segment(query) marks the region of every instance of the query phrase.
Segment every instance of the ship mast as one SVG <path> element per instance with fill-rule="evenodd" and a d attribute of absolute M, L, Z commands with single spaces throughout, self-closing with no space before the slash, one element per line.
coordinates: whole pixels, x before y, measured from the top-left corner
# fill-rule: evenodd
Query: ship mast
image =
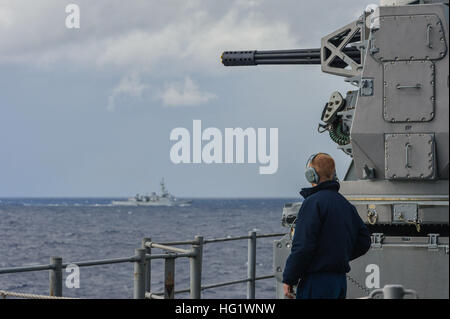
<path fill-rule="evenodd" d="M 167 190 L 165 186 L 164 178 L 163 177 L 160 183 L 161 187 L 161 191 L 163 196 L 168 194 Z"/>

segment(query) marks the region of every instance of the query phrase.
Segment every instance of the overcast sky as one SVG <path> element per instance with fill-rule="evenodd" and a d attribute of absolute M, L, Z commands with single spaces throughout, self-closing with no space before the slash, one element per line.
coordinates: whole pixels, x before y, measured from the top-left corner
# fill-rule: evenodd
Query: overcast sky
<path fill-rule="evenodd" d="M 179 0 L 84 0 L 72 1 L 50 0 L 0 0 L 0 132 L 1 142 L 0 171 L 0 197 L 19 196 L 126 196 L 158 190 L 160 178 L 165 177 L 169 191 L 181 197 L 296 197 L 300 188 L 307 185 L 303 174 L 305 162 L 311 153 L 322 151 L 330 153 L 337 161 L 338 173 L 341 177 L 349 164 L 349 158 L 335 147 L 327 134 L 317 134 L 317 125 L 324 105 L 334 90 L 346 91 L 353 88 L 338 77 L 321 73 L 320 66 L 269 66 L 226 68 L 219 61 L 223 50 L 313 48 L 320 47 L 320 38 L 356 19 L 372 1 L 348 0 L 301 1 L 297 0 Z M 169 139 L 171 129 L 184 127 L 192 131 L 193 119 L 201 119 L 203 127 L 230 128 L 279 128 L 279 169 L 274 175 L 259 175 L 258 164 L 172 164 L 169 155 L 173 143 Z M 78 4 L 81 10 L 81 29 L 67 29 L 65 7 L 70 3 Z"/>

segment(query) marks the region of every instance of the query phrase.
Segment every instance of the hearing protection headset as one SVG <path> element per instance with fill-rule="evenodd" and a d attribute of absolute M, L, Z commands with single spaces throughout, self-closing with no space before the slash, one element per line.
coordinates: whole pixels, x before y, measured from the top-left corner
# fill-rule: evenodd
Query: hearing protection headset
<path fill-rule="evenodd" d="M 325 153 L 316 153 L 312 155 L 311 155 L 308 160 L 306 164 L 305 176 L 308 182 L 312 184 L 318 184 L 320 180 L 320 178 L 317 172 L 314 167 L 310 166 L 310 165 L 316 157 L 317 155 L 322 154 L 329 155 Z M 335 170 L 333 178 L 334 181 L 338 181 L 338 179 Z"/>

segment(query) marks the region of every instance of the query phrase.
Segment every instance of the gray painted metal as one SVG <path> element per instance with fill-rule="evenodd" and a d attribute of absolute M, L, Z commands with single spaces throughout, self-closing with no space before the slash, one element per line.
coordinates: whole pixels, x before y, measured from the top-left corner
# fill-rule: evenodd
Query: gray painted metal
<path fill-rule="evenodd" d="M 166 258 L 165 261 L 164 283 L 164 299 L 174 299 L 175 285 L 175 258 Z"/>
<path fill-rule="evenodd" d="M 49 294 L 50 296 L 61 297 L 62 295 L 63 284 L 62 275 L 62 257 L 51 257 L 50 260 L 50 264 L 52 268 L 49 271 Z"/>
<path fill-rule="evenodd" d="M 286 261 L 290 253 L 291 246 L 292 242 L 290 235 L 286 235 L 279 240 L 274 241 L 273 265 L 274 273 L 276 281 L 276 297 L 279 299 L 285 299 L 284 294 L 282 280 L 282 276 Z"/>
<path fill-rule="evenodd" d="M 190 299 L 201 299 L 201 292 L 202 288 L 201 285 L 202 281 L 201 278 L 202 274 L 202 270 L 203 248 L 204 240 L 203 236 L 196 236 L 195 239 L 196 244 L 192 246 L 193 257 L 190 260 Z"/>
<path fill-rule="evenodd" d="M 427 235 L 422 229 L 440 229 L 448 236 L 449 216 L 448 212 L 449 200 L 449 57 L 448 50 L 449 28 L 449 10 L 448 1 L 436 0 L 421 0 L 416 2 L 401 0 L 385 0 L 382 6 L 372 12 L 366 11 L 356 20 L 322 38 L 320 56 L 322 72 L 345 77 L 346 82 L 356 86 L 359 90 L 349 91 L 343 99 L 341 94 L 334 92 L 322 114 L 319 132 L 329 131 L 330 137 L 341 150 L 352 157 L 352 162 L 341 185 L 340 192 L 355 205 L 361 218 L 369 225 L 385 229 L 391 234 L 397 234 L 397 242 L 386 247 L 380 234 L 374 235 L 374 248 L 366 255 L 355 261 L 349 280 L 358 291 L 367 295 L 369 291 L 361 275 L 368 263 L 376 262 L 384 274 L 385 284 L 399 283 L 417 290 L 418 294 L 423 298 L 448 296 L 448 246 L 445 253 L 431 252 L 422 245 L 410 246 L 414 240 L 404 243 L 403 234 L 413 232 L 417 239 Z M 290 238 L 288 236 L 274 243 L 274 267 L 278 296 L 282 297 L 281 276 L 290 248 Z M 290 228 L 300 206 L 299 202 L 285 205 L 282 216 L 282 225 Z M 359 295 L 350 290 L 350 297 Z M 358 56 L 351 48 L 361 52 Z M 440 242 L 449 240 L 439 237 Z"/>
<path fill-rule="evenodd" d="M 428 179 L 435 179 L 435 151 L 434 134 L 385 134 L 385 169 L 386 179 L 417 179 L 421 180 Z"/>
<path fill-rule="evenodd" d="M 373 56 L 378 62 L 397 61 L 413 61 L 440 60 L 446 55 L 447 51 L 446 40 L 441 40 L 445 35 L 441 17 L 425 7 L 417 6 L 413 7 L 417 10 L 406 12 L 400 9 L 408 7 L 397 7 L 381 8 L 381 10 L 386 12 L 380 13 L 380 27 L 371 39 L 373 48 L 378 48 L 379 50 L 374 51 Z M 403 39 L 395 39 L 401 43 L 393 44 L 393 36 L 402 34 Z M 391 9 L 399 9 L 391 12 L 397 12 L 390 15 Z"/>
<path fill-rule="evenodd" d="M 150 292 L 151 290 L 151 259 L 147 259 L 146 257 L 145 262 L 145 292 Z M 151 255 L 151 248 L 146 246 L 147 241 L 148 242 L 151 242 L 151 238 L 143 238 L 142 241 L 142 248 L 144 248 L 145 249 L 146 255 Z"/>
<path fill-rule="evenodd" d="M 187 254 L 191 252 L 188 250 L 182 249 L 175 247 L 171 246 L 163 245 L 156 243 L 150 242 L 148 242 L 144 245 L 147 247 L 152 248 L 157 248 L 172 252 L 177 253 Z"/>
<path fill-rule="evenodd" d="M 377 289 L 371 292 L 369 296 L 369 298 L 373 298 L 378 295 L 382 294 L 385 300 L 386 299 L 402 299 L 407 295 L 412 295 L 415 299 L 419 299 L 417 294 L 414 290 L 408 289 L 404 289 L 402 285 L 386 285 L 381 289 Z"/>
<path fill-rule="evenodd" d="M 444 238 L 434 235 L 427 237 L 400 237 L 392 236 L 386 237 L 382 234 L 376 234 L 373 239 L 372 247 L 368 253 L 350 263 L 351 270 L 347 277 L 347 298 L 360 298 L 366 296 L 373 291 L 388 284 L 399 284 L 417 291 L 421 298 L 449 298 L 449 258 L 448 254 L 449 246 L 449 237 Z M 274 242 L 274 269 L 276 281 L 276 290 L 277 298 L 283 299 L 282 272 L 291 248 L 291 238 L 287 235 L 280 240 Z"/>
<path fill-rule="evenodd" d="M 146 248 L 135 249 L 136 259 L 134 263 L 134 284 L 133 299 L 145 299 L 145 284 L 146 266 L 145 268 L 146 260 L 145 262 L 146 254 Z"/>
<path fill-rule="evenodd" d="M 369 253 L 351 262 L 351 266 L 352 270 L 349 274 L 353 279 L 364 287 L 370 290 L 377 289 L 387 284 L 400 284 L 404 286 L 415 290 L 419 294 L 420 298 L 442 298 L 447 299 L 449 296 L 449 273 L 448 238 L 439 238 L 439 245 L 433 245 L 429 237 L 421 237 L 417 238 L 409 237 L 388 237 L 380 236 L 381 241 L 378 245 L 374 243 Z M 364 296 L 368 294 L 355 284 L 349 282 L 348 287 L 348 294 L 349 298 L 356 298 Z M 374 272 L 378 272 L 379 276 L 379 282 L 373 281 Z"/>
<path fill-rule="evenodd" d="M 418 222 L 418 205 L 416 204 L 394 204 L 393 207 L 394 211 L 393 212 L 393 218 L 392 222 L 395 223 L 414 222 Z"/>
<path fill-rule="evenodd" d="M 322 49 L 321 62 L 322 71 L 328 73 L 340 76 L 351 77 L 359 75 L 362 69 L 361 56 L 359 62 L 345 53 L 345 49 L 350 41 L 351 42 L 354 37 L 364 37 L 367 32 L 365 24 L 365 14 L 357 20 L 322 38 L 321 49 Z M 343 61 L 346 65 L 338 67 L 333 63 Z M 336 37 L 342 37 L 341 41 L 336 42 Z M 354 43 L 354 46 L 362 45 L 362 43 Z"/>
<path fill-rule="evenodd" d="M 432 121 L 435 115 L 435 66 L 433 62 L 428 60 L 420 61 L 400 61 L 392 63 L 385 63 L 383 70 L 384 83 L 383 92 L 383 97 L 384 119 L 393 123 L 398 122 L 427 122 Z"/>
<path fill-rule="evenodd" d="M 435 176 L 439 179 L 448 180 L 448 164 L 449 160 L 448 145 L 449 140 L 448 75 L 449 57 L 447 52 L 448 30 L 448 6 L 441 4 L 379 7 L 380 24 L 378 29 L 372 29 L 367 39 L 373 50 L 366 53 L 361 77 L 374 79 L 374 94 L 370 96 L 359 96 L 356 106 L 350 135 L 352 143 L 355 172 L 358 179 L 362 179 L 365 165 L 374 169 L 377 181 L 389 178 L 385 173 L 386 159 L 384 148 L 386 134 L 434 134 L 435 138 L 436 169 Z M 432 48 L 428 48 L 426 21 L 433 25 L 432 34 Z M 405 149 L 392 150 L 397 155 L 389 154 L 404 159 Z M 396 189 L 401 192 L 402 185 Z M 426 158 L 421 165 L 425 166 Z M 419 84 L 421 88 L 413 88 Z M 427 192 L 426 186 L 422 191 Z"/>
<path fill-rule="evenodd" d="M 19 267 L 8 268 L 4 268 L 0 269 L 0 274 L 16 273 L 25 272 L 39 271 L 44 270 L 48 270 L 52 269 L 53 266 L 51 265 L 39 265 L 39 266 Z"/>
<path fill-rule="evenodd" d="M 251 231 L 250 233 L 249 231 L 248 248 L 248 259 L 247 276 L 248 280 L 247 285 L 247 299 L 254 299 L 255 297 L 255 289 L 256 267 L 256 233 L 255 231 Z"/>

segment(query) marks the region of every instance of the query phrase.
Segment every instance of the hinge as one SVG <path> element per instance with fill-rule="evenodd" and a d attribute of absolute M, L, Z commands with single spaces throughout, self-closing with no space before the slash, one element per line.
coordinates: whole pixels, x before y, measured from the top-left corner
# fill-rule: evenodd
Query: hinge
<path fill-rule="evenodd" d="M 370 78 L 362 78 L 360 88 L 360 96 L 373 96 L 374 92 L 374 80 Z"/>
<path fill-rule="evenodd" d="M 372 244 L 370 245 L 374 248 L 381 248 L 382 246 L 382 242 L 384 238 L 384 234 L 382 233 L 373 233 L 371 236 Z"/>
<path fill-rule="evenodd" d="M 428 249 L 432 249 L 434 250 L 438 249 L 438 240 L 439 234 L 428 234 L 429 238 Z"/>

